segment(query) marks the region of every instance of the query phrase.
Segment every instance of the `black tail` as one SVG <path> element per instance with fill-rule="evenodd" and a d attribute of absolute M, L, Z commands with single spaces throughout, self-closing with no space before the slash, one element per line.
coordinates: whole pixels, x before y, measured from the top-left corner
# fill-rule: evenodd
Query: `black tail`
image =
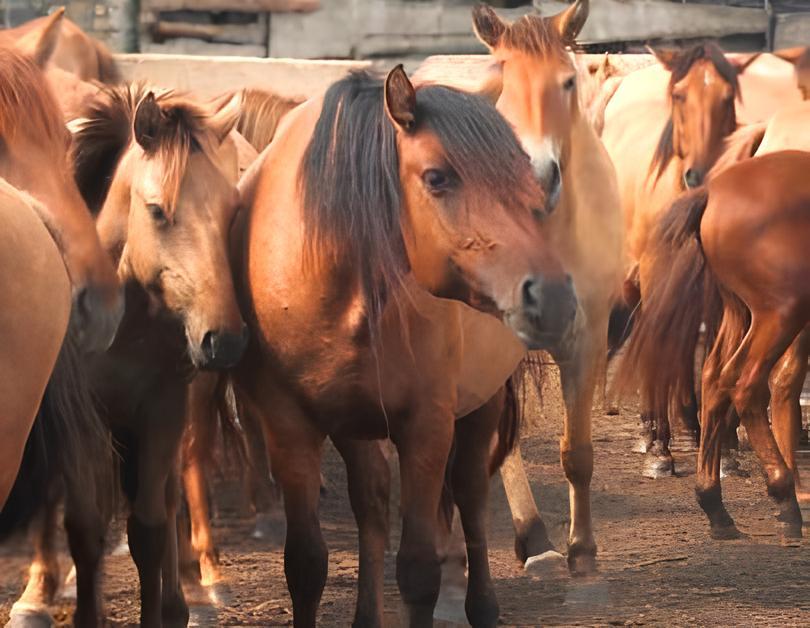
<path fill-rule="evenodd" d="M 112 479 L 112 450 L 109 432 L 99 416 L 87 382 L 79 351 L 70 334 L 64 342 L 27 441 L 17 478 L 0 516 L 0 539 L 25 528 L 44 505 L 47 498 L 68 484 L 97 492 L 100 507 L 107 513 L 112 507 L 115 494 Z"/>

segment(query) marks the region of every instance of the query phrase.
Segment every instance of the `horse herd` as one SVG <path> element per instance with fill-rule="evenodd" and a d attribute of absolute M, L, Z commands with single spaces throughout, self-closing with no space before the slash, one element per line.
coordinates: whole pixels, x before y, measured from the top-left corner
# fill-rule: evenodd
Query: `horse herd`
<path fill-rule="evenodd" d="M 299 103 L 257 89 L 225 94 L 211 102 L 141 84 L 121 85 L 110 54 L 65 18 L 63 11 L 0 34 L 0 285 L 4 299 L 0 315 L 0 536 L 27 526 L 36 549 L 27 587 L 11 613 L 16 625 L 38 625 L 61 584 L 54 540 L 61 511 L 77 576 L 76 625 L 104 625 L 102 578 L 105 536 L 121 495 L 127 499 L 127 542 L 140 579 L 142 625 L 187 625 L 189 614 L 181 583 L 177 512 L 184 486 L 204 582 L 217 578 L 217 554 L 210 531 L 205 473 L 217 430 L 231 431 L 250 466 L 254 503 L 279 486 L 287 522 L 283 563 L 296 626 L 314 626 L 327 573 L 327 553 L 318 518 L 324 440 L 329 437 L 346 463 L 350 503 L 360 532 L 356 625 L 382 625 L 390 482 L 388 438 L 399 454 L 401 534 L 395 573 L 408 625 L 431 625 L 454 515 L 464 530 L 468 575 L 465 611 L 472 626 L 496 626 L 499 610 L 488 562 L 486 522 L 489 478 L 499 468 L 515 523 L 515 551 L 521 562 L 559 560 L 535 504 L 517 443 L 524 385 L 537 373 L 526 351 L 546 350 L 558 364 L 566 413 L 559 457 L 571 491 L 567 565 L 575 575 L 595 571 L 597 546 L 592 527 L 590 489 L 593 461 L 591 414 L 596 390 L 604 391 L 608 358 L 626 341 L 614 379 L 616 393 L 641 394 L 649 476 L 673 473 L 670 420 L 679 418 L 699 441 L 696 494 L 716 539 L 739 534 L 721 499 L 721 462 L 736 446 L 736 426 L 742 424 L 763 466 L 785 535 L 802 535 L 795 456 L 801 424 L 799 399 L 810 350 L 810 259 L 804 254 L 810 225 L 810 107 L 776 55 L 728 56 L 711 43 L 680 51 L 657 51 L 640 70 L 610 56 L 592 69 L 571 51 L 588 15 L 588 0 L 577 0 L 559 15 L 505 22 L 486 4 L 473 9 L 473 29 L 491 53 L 474 90 L 458 88 L 453 63 L 437 70 L 428 61 L 411 80 L 399 65 L 382 78 L 358 71 L 333 84 L 323 96 Z M 803 52 L 785 51 L 801 82 Z"/>

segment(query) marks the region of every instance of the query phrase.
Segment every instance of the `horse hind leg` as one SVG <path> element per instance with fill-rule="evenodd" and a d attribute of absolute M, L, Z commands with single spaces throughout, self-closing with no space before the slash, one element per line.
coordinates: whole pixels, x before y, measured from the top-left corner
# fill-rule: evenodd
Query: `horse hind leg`
<path fill-rule="evenodd" d="M 344 438 L 332 438 L 334 443 L 346 465 L 350 503 L 358 526 L 359 538 L 359 559 L 358 592 L 353 625 L 372 628 L 383 626 L 383 592 L 385 551 L 388 544 L 389 523 L 390 470 L 379 441 L 361 441 Z"/>
<path fill-rule="evenodd" d="M 514 551 L 517 558 L 527 570 L 535 570 L 545 566 L 550 561 L 555 564 L 564 558 L 556 549 L 549 538 L 547 530 L 537 507 L 525 469 L 519 443 L 506 457 L 500 469 L 500 474 L 510 509 L 515 533 Z"/>
<path fill-rule="evenodd" d="M 670 449 L 671 437 L 669 420 L 666 414 L 655 413 L 650 422 L 652 441 L 645 455 L 642 473 L 644 477 L 655 479 L 661 479 L 674 476 L 675 472 L 674 460 Z"/>
<path fill-rule="evenodd" d="M 793 473 L 797 496 L 801 500 L 810 500 L 810 493 L 802 491 L 795 453 L 798 447 L 801 429 L 802 415 L 799 401 L 807 369 L 808 354 L 810 353 L 810 331 L 805 329 L 796 339 L 774 368 L 770 377 L 772 426 L 778 447 L 789 469 Z"/>
<path fill-rule="evenodd" d="M 8 624 L 10 628 L 27 628 L 48 627 L 54 624 L 49 609 L 58 592 L 60 581 L 60 571 L 55 543 L 58 523 L 58 512 L 59 498 L 56 491 L 50 490 L 41 511 L 32 522 L 29 531 L 30 538 L 34 546 L 35 554 L 29 569 L 29 575 L 25 590 L 12 607 Z"/>
<path fill-rule="evenodd" d="M 726 377 L 728 381 L 737 380 L 731 394 L 742 424 L 746 429 L 752 446 L 765 470 L 768 492 L 780 508 L 778 520 L 782 525 L 785 535 L 791 537 L 801 537 L 802 518 L 796 496 L 793 474 L 786 464 L 768 423 L 767 407 L 769 399 L 768 378 L 774 366 L 801 330 L 801 326 L 793 322 L 790 316 L 776 313 L 754 314 L 751 327 L 734 363 Z"/>

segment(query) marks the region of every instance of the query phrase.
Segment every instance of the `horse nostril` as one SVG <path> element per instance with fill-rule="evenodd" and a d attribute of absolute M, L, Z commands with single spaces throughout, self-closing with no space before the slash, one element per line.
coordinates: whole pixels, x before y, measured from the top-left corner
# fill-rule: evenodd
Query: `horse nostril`
<path fill-rule="evenodd" d="M 684 177 L 684 181 L 687 187 L 691 189 L 697 187 L 701 185 L 703 180 L 703 176 L 701 172 L 696 169 L 690 168 L 685 172 Z"/>
<path fill-rule="evenodd" d="M 202 342 L 201 347 L 203 354 L 208 361 L 212 361 L 216 358 L 217 346 L 217 334 L 211 331 L 205 332 Z"/>
<path fill-rule="evenodd" d="M 524 280 L 521 288 L 523 307 L 528 308 L 537 308 L 540 304 L 541 300 L 542 284 L 536 277 L 529 277 Z"/>

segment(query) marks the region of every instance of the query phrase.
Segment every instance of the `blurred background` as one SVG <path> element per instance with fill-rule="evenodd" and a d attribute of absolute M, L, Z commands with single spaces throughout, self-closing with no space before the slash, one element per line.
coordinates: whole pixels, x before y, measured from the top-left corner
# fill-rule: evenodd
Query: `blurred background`
<path fill-rule="evenodd" d="M 106 42 L 114 51 L 318 59 L 416 59 L 430 55 L 484 52 L 471 32 L 470 9 L 475 0 L 67 0 L 52 2 L 45 0 L 0 0 L 0 11 L 6 26 L 13 26 L 47 12 L 55 6 L 65 5 L 70 18 L 91 34 Z M 768 50 L 806 44 L 810 41 L 810 0 L 591 0 L 591 15 L 581 38 L 587 51 L 639 52 L 645 43 L 679 44 L 708 38 L 718 40 L 727 51 Z M 557 0 L 492 0 L 506 17 L 517 17 L 530 10 L 552 15 L 566 4 Z"/>

